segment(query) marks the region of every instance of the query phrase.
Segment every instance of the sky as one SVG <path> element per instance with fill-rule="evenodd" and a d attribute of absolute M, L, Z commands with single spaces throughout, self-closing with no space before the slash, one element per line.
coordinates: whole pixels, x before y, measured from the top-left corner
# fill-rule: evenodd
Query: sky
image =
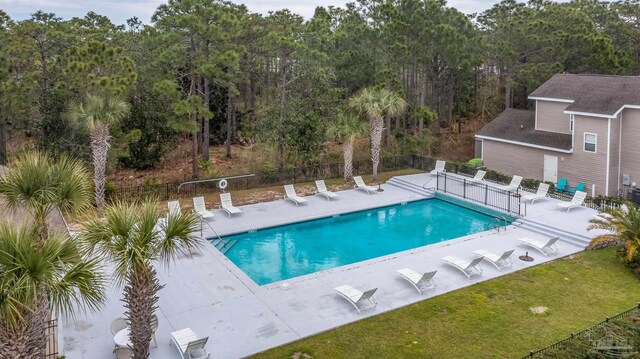
<path fill-rule="evenodd" d="M 13 20 L 22 20 L 28 17 L 37 10 L 54 13 L 58 16 L 67 19 L 74 17 L 83 17 L 89 10 L 108 17 L 116 24 L 124 24 L 126 20 L 135 16 L 148 24 L 152 15 L 157 7 L 166 0 L 35 0 L 0 0 L 0 9 L 5 10 Z M 343 6 L 351 0 L 231 0 L 237 3 L 244 3 L 250 11 L 265 14 L 269 11 L 286 8 L 309 19 L 313 14 L 316 6 Z M 465 13 L 480 12 L 489 8 L 499 0 L 448 0 L 448 6 L 454 7 Z"/>

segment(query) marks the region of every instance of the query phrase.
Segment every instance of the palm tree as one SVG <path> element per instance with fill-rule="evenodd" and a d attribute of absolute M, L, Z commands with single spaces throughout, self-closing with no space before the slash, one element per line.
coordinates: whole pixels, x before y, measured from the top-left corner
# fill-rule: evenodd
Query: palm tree
<path fill-rule="evenodd" d="M 90 207 L 91 186 L 90 175 L 81 162 L 63 156 L 57 160 L 44 153 L 38 152 L 25 153 L 9 164 L 10 169 L 6 175 L 0 178 L 0 196 L 4 201 L 4 207 L 14 210 L 24 210 L 30 215 L 35 227 L 39 229 L 41 242 L 48 237 L 47 219 L 51 213 L 57 210 L 64 212 L 78 212 L 86 210 Z"/>
<path fill-rule="evenodd" d="M 380 158 L 381 146 L 384 117 L 386 116 L 393 117 L 402 114 L 406 108 L 406 102 L 396 93 L 383 88 L 381 89 L 370 87 L 363 90 L 350 99 L 349 104 L 357 112 L 366 116 L 369 120 L 371 149 L 373 168 L 373 180 L 378 181 L 377 171 Z"/>
<path fill-rule="evenodd" d="M 337 121 L 330 123 L 327 129 L 327 136 L 331 139 L 336 141 L 342 144 L 342 148 L 344 164 L 344 177 L 345 181 L 349 181 L 353 176 L 353 158 L 354 142 L 358 135 L 363 134 L 366 130 L 366 125 L 359 117 L 346 113 L 340 113 L 338 117 Z"/>
<path fill-rule="evenodd" d="M 71 120 L 81 123 L 87 127 L 90 132 L 92 153 L 94 169 L 95 199 L 98 212 L 101 216 L 104 207 L 105 201 L 106 166 L 110 144 L 109 143 L 110 138 L 109 127 L 118 123 L 128 115 L 130 108 L 127 102 L 116 96 L 106 96 L 88 95 L 83 102 L 74 103 L 69 107 L 68 115 Z"/>
<path fill-rule="evenodd" d="M 95 310 L 105 301 L 103 276 L 99 271 L 99 263 L 97 259 L 88 259 L 81 250 L 82 246 L 76 238 L 71 238 L 58 234 L 52 234 L 43 242 L 39 241 L 40 233 L 37 227 L 23 224 L 17 225 L 2 221 L 0 225 L 0 359 L 19 358 L 44 358 L 47 339 L 46 323 L 51 312 L 66 315 L 72 315 L 75 308 L 87 308 Z M 32 243 L 40 243 L 36 247 Z"/>
<path fill-rule="evenodd" d="M 637 256 L 640 251 L 640 210 L 630 203 L 626 203 L 618 209 L 609 210 L 591 220 L 588 230 L 597 229 L 602 229 L 608 232 L 597 236 L 593 238 L 589 245 L 590 249 L 613 244 L 617 245 L 623 248 L 625 261 L 628 265 L 638 259 Z"/>
<path fill-rule="evenodd" d="M 105 207 L 104 218 L 94 218 L 87 221 L 80 236 L 88 242 L 98 256 L 114 263 L 114 276 L 118 285 L 124 285 L 124 300 L 127 310 L 125 314 L 130 323 L 130 340 L 132 344 L 135 358 L 147 359 L 149 355 L 149 346 L 153 332 L 151 325 L 158 299 L 158 293 L 163 286 L 159 282 L 154 266 L 156 262 L 164 262 L 168 264 L 180 254 L 190 254 L 192 250 L 199 247 L 201 243 L 192 233 L 197 229 L 198 219 L 193 213 L 169 213 L 167 220 L 159 221 L 158 206 L 152 202 L 142 204 L 118 202 Z"/>

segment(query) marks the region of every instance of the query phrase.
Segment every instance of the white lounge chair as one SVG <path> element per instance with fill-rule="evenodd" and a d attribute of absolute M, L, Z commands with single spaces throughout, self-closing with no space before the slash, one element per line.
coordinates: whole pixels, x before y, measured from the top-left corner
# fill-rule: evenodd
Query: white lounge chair
<path fill-rule="evenodd" d="M 400 274 L 401 278 L 405 279 L 413 285 L 420 294 L 422 294 L 422 290 L 431 289 L 436 287 L 435 283 L 432 280 L 437 271 L 433 271 L 422 274 L 408 268 L 400 269 L 395 271 Z"/>
<path fill-rule="evenodd" d="M 234 214 L 242 214 L 242 210 L 234 206 L 233 205 L 230 193 L 221 193 L 220 196 L 221 203 L 220 208 L 226 211 L 230 217 Z"/>
<path fill-rule="evenodd" d="M 338 195 L 335 193 L 328 190 L 327 188 L 324 180 L 316 180 L 315 182 L 318 194 L 323 196 L 327 198 L 327 200 L 338 199 Z"/>
<path fill-rule="evenodd" d="M 489 251 L 480 249 L 472 252 L 480 256 L 492 264 L 500 271 L 504 268 L 508 268 L 512 266 L 512 262 L 510 258 L 514 251 L 515 250 L 510 250 L 506 251 L 501 255 L 499 255 Z"/>
<path fill-rule="evenodd" d="M 467 179 L 467 181 L 471 182 L 475 182 L 475 183 L 479 182 L 483 180 L 485 175 L 486 175 L 486 171 L 482 170 L 478 170 L 474 177 L 470 179 Z"/>
<path fill-rule="evenodd" d="M 587 193 L 582 191 L 576 191 L 571 201 L 569 202 L 561 202 L 556 205 L 556 208 L 566 209 L 568 213 L 570 211 L 569 210 L 573 208 L 577 208 L 581 207 L 585 199 L 586 199 Z"/>
<path fill-rule="evenodd" d="M 550 187 L 549 184 L 544 183 L 540 183 L 536 193 L 535 194 L 523 195 L 522 198 L 523 201 L 531 201 L 532 206 L 534 204 L 535 200 L 541 199 L 545 199 L 548 193 Z"/>
<path fill-rule="evenodd" d="M 514 175 L 509 185 L 501 187 L 501 189 L 505 190 L 506 191 L 516 191 L 520 186 L 521 182 L 523 178 L 520 176 Z"/>
<path fill-rule="evenodd" d="M 527 237 L 523 237 L 518 239 L 518 240 L 531 247 L 539 251 L 546 257 L 550 254 L 554 254 L 558 252 L 558 249 L 555 243 L 559 240 L 559 237 L 555 237 L 551 238 L 546 242 L 535 239 L 532 239 Z"/>
<path fill-rule="evenodd" d="M 168 209 L 168 215 L 178 215 L 181 213 L 181 209 L 179 201 L 169 201 L 168 203 L 167 201 Z"/>
<path fill-rule="evenodd" d="M 209 358 L 210 354 L 204 348 L 208 340 L 208 337 L 201 338 L 190 328 L 185 328 L 171 333 L 171 338 L 173 343 L 179 351 L 183 359 L 202 359 Z"/>
<path fill-rule="evenodd" d="M 286 185 L 284 186 L 285 192 L 285 200 L 289 200 L 295 203 L 296 205 L 297 206 L 301 204 L 308 204 L 307 200 L 302 197 L 298 196 L 295 191 L 295 189 L 293 185 Z"/>
<path fill-rule="evenodd" d="M 484 257 L 477 257 L 470 261 L 466 260 L 453 256 L 448 256 L 441 258 L 445 263 L 450 265 L 458 269 L 464 273 L 470 280 L 473 275 L 482 275 L 482 269 L 479 265 L 483 258 Z"/>
<path fill-rule="evenodd" d="M 434 170 L 433 170 L 429 173 L 432 175 L 437 175 L 438 173 L 445 172 L 446 161 L 437 160 L 436 163 Z"/>
<path fill-rule="evenodd" d="M 342 297 L 346 299 L 356 308 L 359 314 L 363 310 L 367 309 L 371 309 L 375 308 L 377 304 L 373 299 L 373 295 L 377 290 L 377 288 L 372 289 L 362 292 L 348 285 L 344 285 L 334 288 Z"/>
<path fill-rule="evenodd" d="M 214 218 L 214 214 L 208 210 L 206 208 L 204 197 L 194 197 L 193 200 L 194 210 L 201 219 L 205 220 L 212 219 Z"/>
<path fill-rule="evenodd" d="M 378 193 L 376 187 L 367 185 L 365 183 L 361 176 L 356 176 L 354 177 L 353 177 L 355 184 L 355 189 L 357 189 L 365 191 L 369 194 L 372 193 Z"/>

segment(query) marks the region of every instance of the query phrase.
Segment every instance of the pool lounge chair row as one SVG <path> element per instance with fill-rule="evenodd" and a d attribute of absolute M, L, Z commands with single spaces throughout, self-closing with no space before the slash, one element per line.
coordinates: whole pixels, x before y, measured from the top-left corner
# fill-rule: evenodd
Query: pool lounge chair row
<path fill-rule="evenodd" d="M 206 208 L 204 197 L 193 197 L 193 211 L 203 220 L 207 220 L 212 219 L 216 216 Z M 223 193 L 219 195 L 221 201 L 220 208 L 226 211 L 230 217 L 235 214 L 242 214 L 242 210 L 234 206 L 232 202 L 230 193 Z M 168 214 L 179 214 L 181 211 L 180 201 L 176 200 L 167 202 L 168 208 Z"/>
<path fill-rule="evenodd" d="M 570 202 L 561 202 L 556 204 L 556 208 L 569 210 L 581 207 L 587 197 L 587 193 L 582 191 L 576 191 L 572 198 Z M 523 201 L 529 201 L 533 205 L 536 200 L 542 200 L 550 197 L 547 197 L 550 186 L 545 183 L 540 183 L 536 193 L 532 194 L 523 195 L 522 198 Z"/>
<path fill-rule="evenodd" d="M 298 195 L 295 190 L 294 185 L 284 185 L 285 193 L 284 199 L 293 202 L 296 206 L 309 204 L 305 198 Z M 339 195 L 327 189 L 324 179 L 315 181 L 316 187 L 316 193 L 324 197 L 328 200 L 339 199 Z M 353 177 L 355 184 L 355 189 L 363 190 L 369 194 L 374 193 L 378 193 L 377 188 L 373 186 L 366 185 L 364 181 L 360 175 Z"/>
<path fill-rule="evenodd" d="M 195 213 L 203 220 L 213 219 L 215 216 L 211 211 L 206 208 L 204 197 L 193 197 L 193 208 Z M 230 217 L 236 214 L 242 214 L 242 210 L 234 206 L 231 197 L 231 193 L 222 193 L 220 196 L 220 208 L 226 211 Z M 285 185 L 285 199 L 294 202 L 296 206 L 309 203 L 305 198 L 298 196 L 293 185 Z M 337 194 L 328 190 L 324 180 L 315 181 L 318 196 L 319 195 L 324 196 L 328 200 L 339 199 Z M 370 193 L 377 193 L 376 187 L 366 185 L 361 176 L 355 176 L 354 180 L 356 184 L 356 189 L 360 189 Z M 180 213 L 180 204 L 177 200 L 168 202 L 168 214 Z"/>
<path fill-rule="evenodd" d="M 487 250 L 480 249 L 473 251 L 475 257 L 470 260 L 463 259 L 455 256 L 446 256 L 442 258 L 445 264 L 449 265 L 459 270 L 470 279 L 474 276 L 481 276 L 483 271 L 479 264 L 483 261 L 489 262 L 499 271 L 512 267 L 513 263 L 511 257 L 515 251 L 514 249 L 506 250 L 501 254 L 497 254 Z M 342 285 L 333 289 L 353 305 L 359 313 L 363 310 L 376 308 L 377 304 L 373 297 L 378 288 L 369 289 L 363 292 L 349 285 Z M 437 271 L 430 271 L 421 273 L 409 268 L 404 268 L 395 271 L 399 276 L 411 284 L 421 295 L 425 290 L 437 288 L 433 279 Z M 559 237 L 554 237 L 545 241 L 524 237 L 519 239 L 523 244 L 537 250 L 546 257 L 551 254 L 556 254 L 558 249 L 555 243 L 559 240 Z"/>
<path fill-rule="evenodd" d="M 517 191 L 520 187 L 523 177 L 514 175 L 511 180 L 509 184 L 505 186 L 498 186 L 498 188 L 507 191 Z M 485 175 L 486 176 L 487 172 L 483 170 L 478 170 L 475 175 L 471 178 L 465 178 L 465 181 L 473 183 L 479 183 L 484 180 Z"/>

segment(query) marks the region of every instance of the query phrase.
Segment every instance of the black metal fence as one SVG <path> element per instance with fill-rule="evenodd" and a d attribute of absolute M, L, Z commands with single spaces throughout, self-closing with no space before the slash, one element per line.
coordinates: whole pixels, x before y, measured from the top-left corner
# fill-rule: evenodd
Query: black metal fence
<path fill-rule="evenodd" d="M 637 313 L 640 309 L 640 302 L 636 306 L 628 310 L 618 314 L 612 317 L 608 317 L 603 321 L 581 331 L 577 333 L 573 333 L 568 337 L 544 348 L 538 350 L 532 351 L 527 355 L 521 359 L 534 358 L 543 354 L 548 351 L 562 348 L 564 344 L 573 339 L 577 337 L 585 334 L 607 323 L 611 320 L 627 316 L 633 313 Z"/>
<path fill-rule="evenodd" d="M 238 190 L 244 190 L 324 179 L 342 178 L 344 174 L 344 163 L 327 163 L 280 170 L 266 171 L 228 180 L 227 191 Z M 194 183 L 174 182 L 109 189 L 105 192 L 108 200 L 139 200 L 149 198 L 161 200 L 166 200 L 183 196 L 194 196 L 219 192 L 216 181 L 205 180 Z M 463 183 L 457 187 L 462 188 L 462 192 L 456 193 L 453 185 L 447 189 L 448 192 L 485 205 L 512 213 L 522 214 L 519 197 L 521 191 L 511 191 L 511 193 L 485 184 Z M 432 158 L 414 155 L 407 155 L 382 158 L 378 168 L 379 172 L 407 169 L 416 169 L 428 172 L 434 168 L 436 160 Z M 447 162 L 446 172 L 471 176 L 479 169 L 467 163 Z M 605 208 L 617 208 L 618 202 L 605 199 L 587 197 L 583 205 L 598 210 Z M 356 175 L 372 173 L 372 161 L 366 160 L 353 161 L 353 172 Z M 512 178 L 488 169 L 483 181 L 499 184 L 505 184 Z M 573 196 L 565 192 L 556 192 L 551 189 L 547 196 L 555 199 L 570 201 Z M 532 192 L 536 192 L 537 188 L 526 188 L 522 187 L 526 190 Z M 447 181 L 455 181 L 454 176 L 449 176 Z M 522 182 L 538 182 L 540 181 L 526 180 Z M 538 185 L 530 183 L 529 186 Z M 438 187 L 439 191 L 445 189 Z"/>
<path fill-rule="evenodd" d="M 474 182 L 467 178 L 446 173 L 437 173 L 437 190 L 444 193 L 457 196 L 469 201 L 477 203 L 512 214 L 522 215 L 521 204 L 520 200 L 521 196 L 518 189 L 514 191 L 497 188 L 485 183 Z"/>
<path fill-rule="evenodd" d="M 58 358 L 58 343 L 57 330 L 58 322 L 56 318 L 47 321 L 46 331 L 47 335 L 47 339 L 45 357 L 47 359 L 54 359 Z"/>
<path fill-rule="evenodd" d="M 344 165 L 340 163 L 328 163 L 288 169 L 262 172 L 240 178 L 228 180 L 227 191 L 234 190 L 242 190 L 311 181 L 319 179 L 328 179 L 344 177 Z M 136 200 L 150 198 L 165 200 L 182 196 L 193 196 L 221 191 L 217 188 L 217 181 L 202 180 L 195 183 L 176 182 L 112 189 L 106 190 L 106 197 L 110 200 Z M 435 160 L 408 155 L 410 156 L 398 156 L 382 158 L 377 171 L 393 171 L 412 168 L 425 169 L 434 164 Z M 372 172 L 372 160 L 353 161 L 353 174 L 358 175 Z"/>

